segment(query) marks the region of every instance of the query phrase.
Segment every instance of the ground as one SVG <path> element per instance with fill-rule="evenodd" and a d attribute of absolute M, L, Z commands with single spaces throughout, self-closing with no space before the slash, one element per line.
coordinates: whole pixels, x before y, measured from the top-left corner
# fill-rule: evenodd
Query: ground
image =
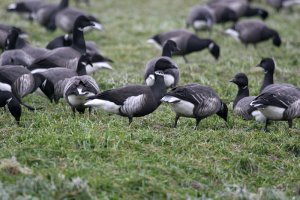
<path fill-rule="evenodd" d="M 258 45 L 246 47 L 233 39 L 226 36 L 221 32 L 232 24 L 216 25 L 211 33 L 205 32 L 197 33 L 200 37 L 213 39 L 221 46 L 221 55 L 218 61 L 214 60 L 207 50 L 187 56 L 191 62 L 186 64 L 181 57 L 174 58 L 181 71 L 180 85 L 194 82 L 212 87 L 230 108 L 228 125 L 216 115 L 202 121 L 198 130 L 193 130 L 194 120 L 181 117 L 177 129 L 172 128 L 175 115 L 168 105 L 163 104 L 153 113 L 143 118 L 135 118 L 130 127 L 126 118 L 97 111 L 90 116 L 86 114 L 73 116 L 70 108 L 62 98 L 58 105 L 50 103 L 47 99 L 31 94 L 23 100 L 43 110 L 32 112 L 23 109 L 20 127 L 7 112 L 0 110 L 0 159 L 0 198 L 7 199 L 129 199 L 286 199 L 299 198 L 300 180 L 300 143 L 299 120 L 295 120 L 294 128 L 289 130 L 286 122 L 273 122 L 268 133 L 260 131 L 263 125 L 250 121 L 245 121 L 233 115 L 232 104 L 238 88 L 228 81 L 239 71 L 248 74 L 250 91 L 252 95 L 258 94 L 264 73 L 255 67 L 263 57 L 275 57 L 277 64 L 275 81 L 291 83 L 299 86 L 300 45 L 299 32 L 300 8 L 277 13 L 263 2 L 253 3 L 265 7 L 271 15 L 266 21 L 268 25 L 279 31 L 283 42 L 280 48 L 274 47 L 270 41 Z M 112 71 L 102 71 L 94 75 L 102 91 L 132 83 L 143 83 L 143 69 L 148 60 L 159 55 L 160 51 L 147 44 L 146 39 L 159 32 L 185 27 L 185 18 L 190 7 L 200 2 L 195 0 L 153 0 L 149 1 L 131 0 L 93 0 L 90 7 L 81 4 L 80 8 L 99 17 L 104 27 L 104 31 L 85 34 L 87 39 L 96 41 L 104 55 L 114 60 Z M 53 38 L 63 33 L 59 30 L 49 33 L 35 23 L 31 23 L 14 14 L 10 14 L 3 11 L 10 1 L 6 0 L 0 2 L 1 7 L 0 22 L 22 27 L 31 35 L 28 39 L 33 45 L 43 47 Z M 74 2 L 70 0 L 72 7 Z"/>

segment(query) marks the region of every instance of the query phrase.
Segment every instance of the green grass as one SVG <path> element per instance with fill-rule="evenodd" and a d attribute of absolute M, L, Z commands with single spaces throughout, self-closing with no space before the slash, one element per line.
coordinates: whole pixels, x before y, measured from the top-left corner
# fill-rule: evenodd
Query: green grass
<path fill-rule="evenodd" d="M 299 86 L 300 64 L 299 54 L 300 50 L 299 27 L 300 16 L 298 8 L 292 14 L 287 11 L 276 13 L 269 7 L 262 3 L 270 13 L 270 18 L 265 22 L 279 31 L 283 41 L 281 49 L 272 46 L 271 41 L 246 48 L 232 39 L 224 36 L 221 31 L 231 24 L 215 26 L 212 33 L 200 32 L 199 36 L 213 38 L 221 47 L 221 56 L 218 62 L 206 51 L 189 55 L 190 64 L 185 64 L 181 57 L 174 58 L 181 71 L 181 85 L 193 82 L 211 86 L 230 107 L 228 128 L 220 118 L 214 116 L 202 121 L 199 130 L 193 130 L 194 120 L 181 117 L 177 129 L 171 128 L 175 115 L 167 105 L 160 106 L 154 113 L 142 118 L 135 118 L 130 128 L 126 118 L 105 113 L 100 110 L 90 116 L 86 114 L 73 118 L 71 110 L 62 99 L 58 105 L 51 104 L 45 99 L 31 94 L 23 100 L 35 106 L 43 106 L 43 110 L 33 113 L 23 109 L 22 126 L 17 126 L 9 113 L 0 110 L 0 159 L 9 159 L 14 156 L 19 163 L 6 164 L 7 160 L 2 160 L 0 164 L 0 199 L 33 199 L 34 197 L 42 199 L 223 199 L 284 199 L 299 198 L 300 178 L 300 146 L 299 121 L 295 120 L 294 129 L 289 130 L 286 122 L 271 123 L 269 134 L 260 131 L 263 125 L 241 120 L 232 114 L 231 103 L 235 97 L 238 88 L 228 82 L 238 71 L 248 74 L 251 94 L 258 94 L 264 72 L 254 67 L 262 57 L 274 57 L 279 65 L 274 78 L 278 82 L 288 82 Z M 184 27 L 185 17 L 190 7 L 199 1 L 193 0 L 184 1 L 180 0 L 149 1 L 131 0 L 114 1 L 108 0 L 94 0 L 91 7 L 80 6 L 93 13 L 100 18 L 106 29 L 102 32 L 87 33 L 86 38 L 97 42 L 104 54 L 114 60 L 113 71 L 101 71 L 94 76 L 102 90 L 119 87 L 128 83 L 142 83 L 144 66 L 148 60 L 161 53 L 144 42 L 155 33 Z M 44 47 L 48 41 L 63 33 L 59 31 L 49 33 L 36 24 L 25 21 L 16 15 L 1 12 L 0 17 L 1 23 L 15 24 L 27 30 L 30 35 L 29 39 L 34 45 Z M 29 168 L 32 173 L 20 173 L 21 166 Z M 5 8 L 9 0 L 0 1 L 1 8 Z"/>

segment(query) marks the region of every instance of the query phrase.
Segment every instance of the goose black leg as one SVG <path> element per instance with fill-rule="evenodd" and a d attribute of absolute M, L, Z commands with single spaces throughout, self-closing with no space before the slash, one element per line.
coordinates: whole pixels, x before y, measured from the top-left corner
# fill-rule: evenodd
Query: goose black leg
<path fill-rule="evenodd" d="M 293 121 L 292 120 L 288 120 L 289 129 L 290 128 L 292 128 Z"/>
<path fill-rule="evenodd" d="M 75 107 L 72 107 L 73 117 L 75 117 L 75 113 L 76 113 Z"/>
<path fill-rule="evenodd" d="M 267 126 L 270 124 L 270 120 L 268 118 L 265 123 L 265 126 L 263 130 L 265 131 L 263 132 L 268 132 Z"/>
<path fill-rule="evenodd" d="M 129 125 L 132 123 L 133 119 L 132 117 L 128 117 L 129 121 Z"/>
<path fill-rule="evenodd" d="M 197 130 L 200 122 L 201 120 L 201 118 L 196 118 L 196 125 L 194 129 L 195 130 Z"/>
<path fill-rule="evenodd" d="M 87 108 L 89 109 L 89 115 L 91 115 L 92 109 L 92 107 Z"/>
<path fill-rule="evenodd" d="M 176 128 L 177 126 L 178 121 L 180 117 L 178 114 L 176 114 L 174 126 L 173 124 L 173 128 Z"/>
<path fill-rule="evenodd" d="M 182 56 L 185 62 L 185 63 L 189 63 L 188 58 L 187 60 L 186 56 L 182 55 L 184 56 Z"/>

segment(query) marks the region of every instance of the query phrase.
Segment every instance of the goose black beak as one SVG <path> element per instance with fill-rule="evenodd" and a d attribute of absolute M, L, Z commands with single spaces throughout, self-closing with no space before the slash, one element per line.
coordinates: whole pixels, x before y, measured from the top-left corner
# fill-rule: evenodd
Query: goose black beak
<path fill-rule="evenodd" d="M 234 83 L 236 82 L 236 79 L 234 78 L 228 81 Z"/>

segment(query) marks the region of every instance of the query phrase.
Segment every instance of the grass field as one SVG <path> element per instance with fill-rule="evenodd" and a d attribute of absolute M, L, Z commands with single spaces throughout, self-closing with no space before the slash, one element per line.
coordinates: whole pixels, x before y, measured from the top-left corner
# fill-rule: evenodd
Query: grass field
<path fill-rule="evenodd" d="M 241 44 L 223 35 L 222 30 L 232 24 L 214 26 L 213 33 L 200 32 L 199 37 L 212 37 L 221 47 L 221 56 L 218 62 L 214 60 L 207 50 L 188 56 L 190 63 L 186 65 L 181 57 L 174 58 L 181 71 L 181 85 L 193 82 L 211 86 L 230 107 L 228 128 L 223 120 L 215 116 L 203 120 L 198 130 L 193 130 L 194 120 L 181 117 L 177 129 L 171 128 L 175 115 L 168 105 L 163 104 L 154 113 L 142 118 L 135 118 L 132 124 L 129 128 L 127 118 L 108 114 L 99 110 L 90 116 L 87 114 L 73 117 L 70 108 L 62 99 L 58 105 L 50 104 L 48 100 L 31 94 L 23 100 L 37 107 L 43 106 L 43 110 L 33 113 L 24 109 L 21 126 L 17 126 L 12 117 L 1 109 L 0 116 L 0 199 L 293 199 L 300 199 L 300 121 L 295 119 L 294 129 L 288 129 L 287 122 L 277 122 L 272 124 L 268 133 L 261 132 L 262 124 L 257 124 L 253 121 L 245 121 L 233 115 L 231 106 L 237 91 L 236 86 L 227 82 L 238 72 L 244 72 L 249 76 L 250 93 L 254 95 L 258 94 L 264 73 L 254 67 L 264 57 L 275 57 L 278 66 L 275 76 L 275 82 L 287 82 L 299 86 L 300 64 L 300 39 L 299 35 L 300 7 L 291 13 L 287 11 L 276 13 L 264 3 L 259 3 L 271 13 L 266 23 L 279 31 L 283 41 L 281 48 L 274 47 L 270 41 L 246 48 Z M 103 32 L 95 31 L 86 35 L 86 39 L 95 40 L 104 54 L 114 60 L 113 71 L 101 71 L 94 76 L 102 90 L 121 86 L 130 83 L 142 83 L 144 66 L 148 60 L 160 54 L 158 50 L 147 44 L 146 39 L 159 32 L 185 27 L 185 17 L 190 7 L 200 1 L 194 0 L 153 0 L 149 1 L 133 0 L 92 0 L 92 7 L 87 7 L 82 4 L 81 8 L 93 13 L 100 18 L 105 28 Z M 28 31 L 32 44 L 42 47 L 54 37 L 63 34 L 58 30 L 50 34 L 36 24 L 28 22 L 17 15 L 4 12 L 4 7 L 11 1 L 5 0 L 0 2 L 1 9 L 0 22 L 19 26 Z"/>

